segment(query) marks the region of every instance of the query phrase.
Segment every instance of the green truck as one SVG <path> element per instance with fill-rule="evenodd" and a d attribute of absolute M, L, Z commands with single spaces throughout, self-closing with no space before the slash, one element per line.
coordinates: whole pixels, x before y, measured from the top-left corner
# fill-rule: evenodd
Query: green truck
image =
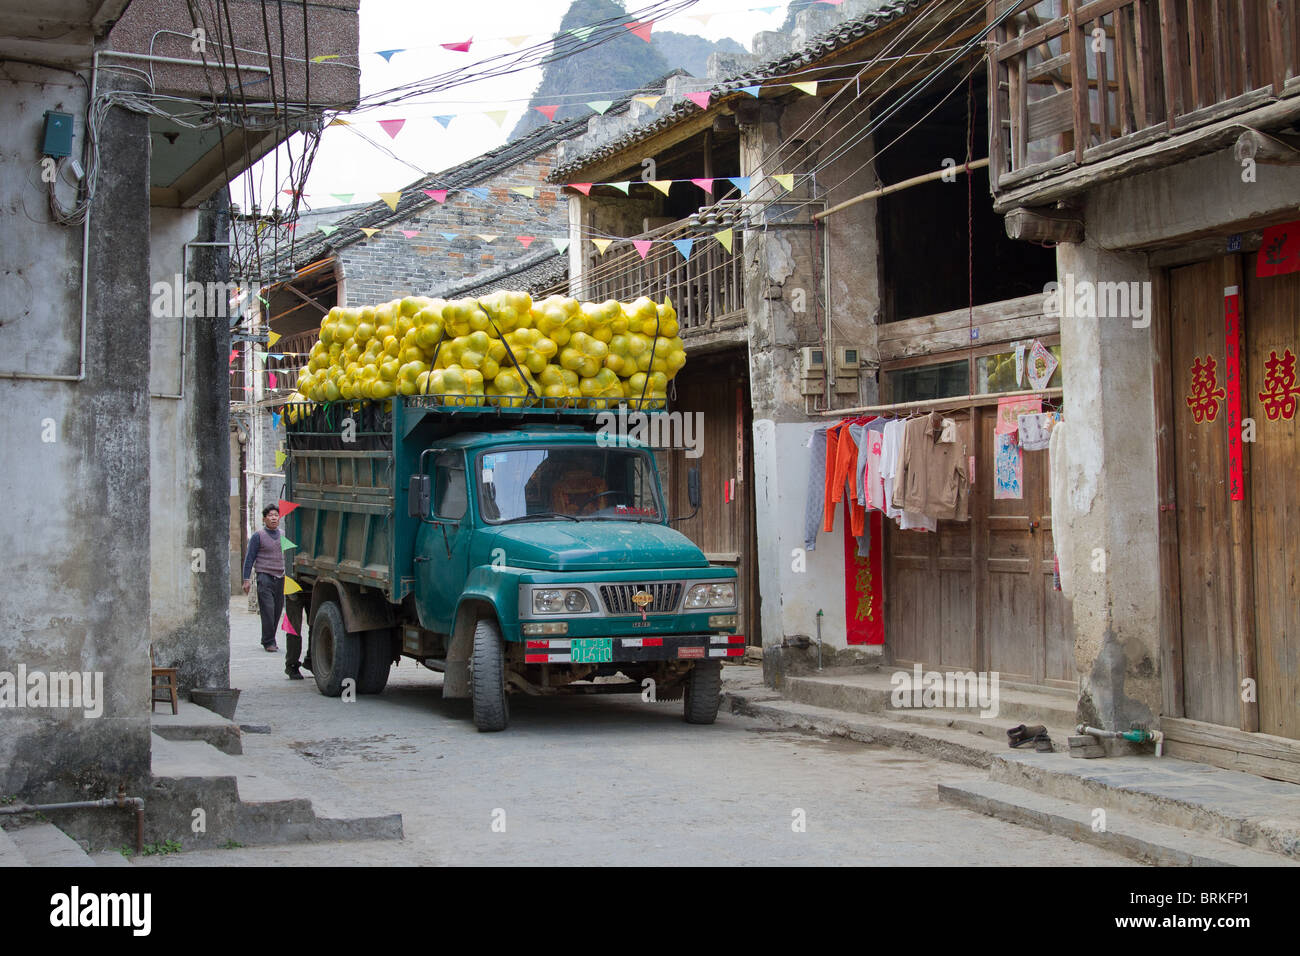
<path fill-rule="evenodd" d="M 288 412 L 285 498 L 298 506 L 285 516 L 284 532 L 295 545 L 286 568 L 303 590 L 287 597 L 291 622 L 309 622 L 311 671 L 322 695 L 382 693 L 392 665 L 406 656 L 443 675 L 443 698 L 471 698 L 474 723 L 481 732 L 507 728 L 510 695 L 637 692 L 654 701 L 681 698 L 687 722 L 712 724 L 719 708 L 722 661 L 744 655 L 744 637 L 736 633 L 738 607 L 735 569 L 712 566 L 694 543 L 670 527 L 653 454 L 644 444 L 602 428 L 593 409 L 455 404 L 483 399 L 419 395 L 361 404 L 303 405 Z M 689 503 L 699 508 L 698 471 L 690 470 Z"/>

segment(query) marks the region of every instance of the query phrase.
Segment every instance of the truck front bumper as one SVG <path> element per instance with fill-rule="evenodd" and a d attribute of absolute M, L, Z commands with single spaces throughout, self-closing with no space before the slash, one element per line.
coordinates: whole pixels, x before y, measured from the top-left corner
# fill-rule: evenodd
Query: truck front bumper
<path fill-rule="evenodd" d="M 567 663 L 603 663 L 722 659 L 743 657 L 745 646 L 744 635 L 721 633 L 643 636 L 617 636 L 598 638 L 556 638 L 530 637 L 521 642 L 524 646 L 524 664 Z"/>

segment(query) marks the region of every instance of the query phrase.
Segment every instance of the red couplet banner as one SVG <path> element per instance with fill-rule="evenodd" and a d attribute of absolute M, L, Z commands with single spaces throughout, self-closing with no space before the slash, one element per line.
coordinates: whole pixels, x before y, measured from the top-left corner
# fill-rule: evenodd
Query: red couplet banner
<path fill-rule="evenodd" d="M 1226 398 L 1228 435 L 1230 499 L 1235 501 L 1244 500 L 1243 453 L 1241 427 L 1241 334 L 1239 310 L 1239 290 L 1237 286 L 1227 286 L 1224 291 L 1225 322 Z"/>
<path fill-rule="evenodd" d="M 866 518 L 870 539 L 869 556 L 858 556 L 858 541 L 850 533 L 849 500 L 844 500 L 845 584 L 847 643 L 851 645 L 884 645 L 883 598 L 883 534 L 882 513 L 874 510 L 867 512 Z"/>

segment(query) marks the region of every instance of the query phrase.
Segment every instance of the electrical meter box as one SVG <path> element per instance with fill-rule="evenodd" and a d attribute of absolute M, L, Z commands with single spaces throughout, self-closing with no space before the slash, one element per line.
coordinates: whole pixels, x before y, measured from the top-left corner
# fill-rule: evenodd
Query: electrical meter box
<path fill-rule="evenodd" d="M 860 350 L 854 347 L 837 347 L 835 351 L 834 382 L 836 394 L 856 394 L 858 390 L 858 381 L 860 370 Z"/>
<path fill-rule="evenodd" d="M 42 155 L 58 158 L 71 156 L 73 136 L 73 118 L 71 114 L 55 111 L 45 111 L 44 116 L 44 126 L 42 148 Z"/>
<path fill-rule="evenodd" d="M 825 354 L 824 349 L 817 347 L 803 347 L 800 351 L 800 362 L 801 394 L 805 396 L 814 395 L 823 395 L 825 391 Z"/>

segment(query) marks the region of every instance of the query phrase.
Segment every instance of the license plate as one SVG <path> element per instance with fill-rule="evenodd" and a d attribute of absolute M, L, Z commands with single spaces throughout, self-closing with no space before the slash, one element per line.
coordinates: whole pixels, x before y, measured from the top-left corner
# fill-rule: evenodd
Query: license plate
<path fill-rule="evenodd" d="M 596 639 L 573 639 L 571 643 L 571 663 L 599 663 L 612 662 L 613 645 L 613 638 L 598 638 Z"/>

